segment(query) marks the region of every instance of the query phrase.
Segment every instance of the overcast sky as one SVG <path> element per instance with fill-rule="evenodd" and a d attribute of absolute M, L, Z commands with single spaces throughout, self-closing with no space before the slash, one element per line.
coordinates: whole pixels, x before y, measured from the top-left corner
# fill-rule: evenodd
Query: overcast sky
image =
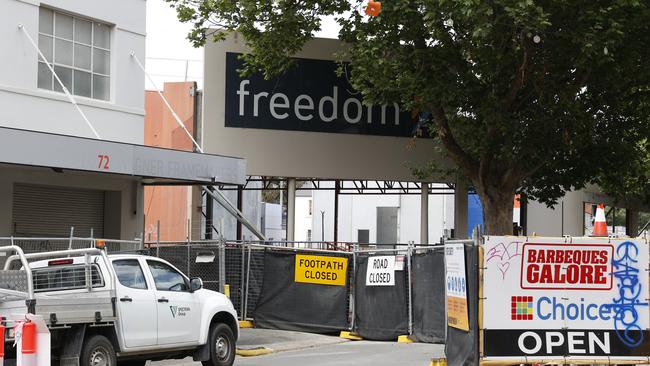
<path fill-rule="evenodd" d="M 177 20 L 175 10 L 162 0 L 146 0 L 147 9 L 146 68 L 148 73 L 152 76 L 157 87 L 162 89 L 164 81 L 184 81 L 187 74 L 187 80 L 199 82 L 199 88 L 202 88 L 203 82 L 202 78 L 203 72 L 203 48 L 194 48 L 186 38 L 191 26 L 187 24 L 182 24 Z M 321 37 L 336 38 L 339 30 L 334 21 L 330 19 L 324 22 L 323 29 L 317 36 Z M 147 89 L 154 89 L 147 79 L 146 84 Z"/>

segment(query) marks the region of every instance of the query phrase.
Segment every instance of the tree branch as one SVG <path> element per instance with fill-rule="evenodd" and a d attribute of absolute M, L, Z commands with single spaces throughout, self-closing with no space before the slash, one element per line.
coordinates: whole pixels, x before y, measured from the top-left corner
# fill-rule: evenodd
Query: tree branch
<path fill-rule="evenodd" d="M 433 105 L 430 109 L 434 118 L 438 125 L 438 134 L 443 144 L 454 160 L 465 172 L 465 173 L 470 179 L 475 180 L 478 178 L 478 163 L 467 154 L 457 142 L 454 137 L 448 122 L 448 120 L 442 107 Z"/>
<path fill-rule="evenodd" d="M 523 55 L 521 64 L 516 74 L 515 78 L 511 84 L 509 92 L 506 98 L 506 106 L 508 110 L 511 110 L 512 105 L 516 97 L 519 92 L 523 87 L 525 83 L 527 73 L 528 63 L 528 50 L 525 39 L 522 34 L 520 38 L 525 40 L 522 43 L 523 51 Z"/>

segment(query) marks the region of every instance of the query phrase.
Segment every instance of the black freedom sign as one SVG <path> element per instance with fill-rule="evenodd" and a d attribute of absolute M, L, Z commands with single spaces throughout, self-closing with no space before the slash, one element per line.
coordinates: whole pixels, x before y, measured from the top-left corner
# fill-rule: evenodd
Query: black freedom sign
<path fill-rule="evenodd" d="M 229 127 L 338 133 L 406 137 L 414 136 L 416 132 L 417 119 L 412 119 L 410 113 L 403 111 L 396 105 L 364 105 L 360 94 L 354 91 L 345 76 L 340 77 L 336 75 L 337 64 L 333 61 L 304 59 L 296 59 L 296 66 L 280 77 L 266 81 L 261 73 L 245 77 L 239 76 L 237 70 L 242 68 L 244 62 L 238 59 L 238 53 L 226 53 L 226 63 L 225 127 Z"/>

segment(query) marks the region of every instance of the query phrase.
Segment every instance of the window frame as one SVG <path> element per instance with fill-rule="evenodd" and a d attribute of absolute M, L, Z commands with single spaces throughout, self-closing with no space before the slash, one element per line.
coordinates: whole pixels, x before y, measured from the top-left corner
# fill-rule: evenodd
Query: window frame
<path fill-rule="evenodd" d="M 149 291 L 149 284 L 147 280 L 145 272 L 142 265 L 141 261 L 136 258 L 123 258 L 121 259 L 116 259 L 111 262 L 117 281 L 120 285 L 125 287 L 129 289 L 136 290 Z M 116 262 L 135 262 L 140 270 L 145 287 L 143 288 L 132 287 L 125 284 L 121 281 L 117 272 L 115 265 Z"/>
<path fill-rule="evenodd" d="M 179 270 L 170 264 L 158 260 L 152 259 L 146 259 L 147 266 L 152 278 L 154 288 L 156 291 L 160 291 L 176 293 L 190 293 L 190 279 L 186 276 Z M 180 275 L 184 282 L 186 289 L 177 291 L 166 289 L 159 289 L 156 282 L 156 278 L 154 272 L 151 267 L 151 263 L 157 263 L 168 267 L 175 272 Z"/>
<path fill-rule="evenodd" d="M 47 60 L 54 69 L 59 68 L 69 69 L 71 72 L 69 92 L 76 97 L 91 99 L 97 101 L 112 102 L 112 79 L 111 77 L 113 65 L 111 46 L 113 35 L 113 25 L 93 19 L 80 16 L 40 5 L 39 10 L 38 44 L 39 50 L 41 50 L 40 37 L 46 37 L 52 41 L 51 54 Z M 71 43 L 72 47 L 71 60 L 71 65 L 56 62 L 56 46 L 57 40 Z M 58 15 L 64 16 L 72 18 L 72 37 L 69 39 L 57 35 L 56 29 L 57 19 Z M 75 73 L 87 73 L 90 77 L 90 96 L 83 95 L 75 93 Z M 90 65 L 88 69 L 81 67 L 75 65 L 75 49 L 77 45 L 90 48 Z M 44 65 L 47 69 L 50 79 L 48 88 L 42 87 L 37 79 L 37 89 L 46 90 L 59 93 L 64 93 L 53 74 L 47 66 L 45 61 L 39 55 L 37 58 L 37 65 Z M 76 39 L 76 29 L 78 21 L 86 22 L 90 24 L 90 39 L 89 44 Z M 95 65 L 95 49 L 107 53 L 107 74 L 94 71 Z M 95 33 L 96 25 L 105 26 L 108 33 L 108 48 L 97 45 L 95 45 Z M 43 33 L 40 28 L 41 21 L 40 9 L 44 9 L 50 12 L 52 25 L 51 34 Z M 105 99 L 95 96 L 95 90 L 96 80 L 100 80 L 100 78 L 106 79 L 108 86 Z"/>

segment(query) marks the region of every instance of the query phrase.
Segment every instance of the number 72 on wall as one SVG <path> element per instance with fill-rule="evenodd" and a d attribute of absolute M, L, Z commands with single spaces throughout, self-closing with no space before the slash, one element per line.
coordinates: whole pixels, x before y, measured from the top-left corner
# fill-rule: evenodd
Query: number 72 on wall
<path fill-rule="evenodd" d="M 98 156 L 97 154 L 98 160 L 98 169 L 102 169 L 107 170 L 109 169 L 109 163 L 110 159 L 108 155 L 99 154 Z"/>

